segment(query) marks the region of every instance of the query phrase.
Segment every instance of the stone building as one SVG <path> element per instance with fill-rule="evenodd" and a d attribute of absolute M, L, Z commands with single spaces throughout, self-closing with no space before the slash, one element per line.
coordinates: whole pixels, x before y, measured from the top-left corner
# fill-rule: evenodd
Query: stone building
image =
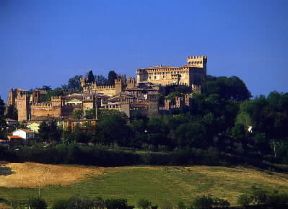
<path fill-rule="evenodd" d="M 161 66 L 163 65 L 157 66 L 137 69 L 137 83 L 151 83 L 160 85 L 164 86 L 168 85 L 177 84 L 191 86 L 193 90 L 197 90 L 201 89 L 201 85 L 206 77 L 206 72 L 207 56 L 189 56 L 187 59 L 187 64 L 183 66 L 178 67 L 168 66 Z"/>
<path fill-rule="evenodd" d="M 94 93 L 103 94 L 108 96 L 112 96 L 116 95 L 120 93 L 124 90 L 124 83 L 123 79 L 119 78 L 115 79 L 115 85 L 97 85 L 97 83 L 96 82 L 90 83 L 88 83 L 88 79 L 86 78 L 81 78 L 80 80 L 81 86 L 83 90 L 83 93 Z"/>
<path fill-rule="evenodd" d="M 193 91 L 201 91 L 201 87 L 206 75 L 207 56 L 188 56 L 186 65 L 180 67 L 160 66 L 138 69 L 136 78 L 130 78 L 120 77 L 115 80 L 115 85 L 108 86 L 104 85 L 99 85 L 95 82 L 89 83 L 87 78 L 83 77 L 80 80 L 82 92 L 72 94 L 68 94 L 58 97 L 52 97 L 50 101 L 42 102 L 41 97 L 48 93 L 44 90 L 40 89 L 36 89 L 32 91 L 27 91 L 19 89 L 10 89 L 7 101 L 8 105 L 14 105 L 18 111 L 18 121 L 40 121 L 50 119 L 66 120 L 66 125 L 71 127 L 78 123 L 73 118 L 73 112 L 78 111 L 83 111 L 84 117 L 87 110 L 103 109 L 116 109 L 120 111 L 125 112 L 128 117 L 139 114 L 146 115 L 154 115 L 158 114 L 159 108 L 159 97 L 162 86 L 177 84 L 185 85 L 191 87 Z M 175 98 L 175 101 L 165 101 L 163 109 L 167 110 L 189 105 L 189 98 L 186 96 L 182 98 Z M 81 124 L 85 122 L 81 120 Z"/>

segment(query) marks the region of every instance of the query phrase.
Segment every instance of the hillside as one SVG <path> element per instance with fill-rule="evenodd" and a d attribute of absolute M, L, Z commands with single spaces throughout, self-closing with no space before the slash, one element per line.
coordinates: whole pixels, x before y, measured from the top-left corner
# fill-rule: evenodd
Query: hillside
<path fill-rule="evenodd" d="M 205 194 L 209 194 L 229 200 L 233 204 L 235 204 L 238 196 L 249 189 L 252 185 L 271 190 L 275 189 L 288 192 L 288 174 L 276 173 L 260 171 L 254 169 L 239 167 L 232 168 L 222 167 L 196 166 L 186 167 L 125 167 L 104 168 L 77 166 L 53 165 L 28 163 L 18 164 L 9 163 L 1 167 L 0 184 L 0 197 L 10 200 L 24 200 L 32 196 L 37 196 L 39 191 L 39 182 L 41 182 L 41 196 L 50 203 L 57 199 L 66 198 L 75 195 L 79 195 L 85 197 L 94 197 L 101 196 L 105 198 L 127 198 L 131 204 L 135 204 L 139 198 L 144 198 L 149 199 L 154 203 L 160 205 L 168 201 L 173 204 L 179 201 L 189 202 L 198 195 Z"/>

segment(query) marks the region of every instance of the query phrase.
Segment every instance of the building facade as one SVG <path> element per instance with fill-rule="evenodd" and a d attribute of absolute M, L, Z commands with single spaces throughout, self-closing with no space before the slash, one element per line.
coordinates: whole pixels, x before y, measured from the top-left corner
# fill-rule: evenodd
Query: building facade
<path fill-rule="evenodd" d="M 153 67 L 143 68 L 137 69 L 137 73 L 136 77 L 137 79 L 137 83 L 151 83 L 161 85 L 163 86 L 176 84 L 177 85 L 184 85 L 192 87 L 193 90 L 196 90 L 200 88 L 206 76 L 206 72 L 207 56 L 189 56 L 187 59 L 187 64 L 183 66 L 178 67 L 168 66 L 161 66 L 163 65 Z"/>

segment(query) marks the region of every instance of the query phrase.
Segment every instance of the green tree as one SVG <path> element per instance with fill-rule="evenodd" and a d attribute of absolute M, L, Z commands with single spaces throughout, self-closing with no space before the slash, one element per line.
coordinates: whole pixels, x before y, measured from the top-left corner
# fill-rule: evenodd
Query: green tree
<path fill-rule="evenodd" d="M 139 199 L 137 203 L 137 207 L 141 209 L 147 209 L 151 208 L 152 204 L 149 200 L 145 199 Z"/>
<path fill-rule="evenodd" d="M 5 107 L 5 103 L 4 102 L 1 98 L 1 95 L 0 97 L 0 138 L 6 138 L 7 133 L 6 132 L 6 122 L 4 118 Z"/>
<path fill-rule="evenodd" d="M 52 209 L 68 209 L 68 201 L 66 200 L 56 200 L 53 204 Z"/>
<path fill-rule="evenodd" d="M 87 76 L 88 81 L 87 79 L 88 83 L 92 83 L 95 82 L 95 78 L 92 70 L 90 70 L 87 75 Z"/>
<path fill-rule="evenodd" d="M 28 202 L 29 208 L 34 209 L 45 209 L 47 208 L 47 204 L 45 200 L 41 198 L 32 198 L 31 200 L 30 198 Z"/>
<path fill-rule="evenodd" d="M 95 117 L 95 110 L 93 109 L 88 109 L 90 110 L 86 110 L 85 113 L 85 118 L 88 119 L 94 119 Z"/>
<path fill-rule="evenodd" d="M 73 92 L 76 91 L 76 92 L 81 90 L 81 86 L 80 79 L 82 76 L 80 75 L 76 75 L 68 80 L 68 84 L 67 86 L 68 90 L 73 91 Z"/>
<path fill-rule="evenodd" d="M 132 132 L 130 128 L 127 124 L 126 118 L 124 118 L 118 115 L 112 115 L 104 118 L 99 121 L 95 131 L 96 139 L 105 144 L 117 144 L 121 146 L 127 146 L 130 144 L 130 140 L 132 136 Z"/>
<path fill-rule="evenodd" d="M 18 120 L 18 112 L 15 106 L 13 105 L 9 105 L 7 109 L 7 112 L 5 117 L 8 118 L 16 120 Z"/>
<path fill-rule="evenodd" d="M 203 86 L 203 91 L 205 95 L 217 94 L 222 98 L 226 100 L 243 101 L 249 99 L 251 96 L 251 94 L 242 80 L 235 76 L 229 77 L 230 78 L 224 77 L 219 77 L 207 76 L 206 80 Z"/>
<path fill-rule="evenodd" d="M 49 137 L 49 133 L 50 129 L 48 125 L 44 120 L 40 125 L 39 128 L 39 135 L 40 139 L 45 140 L 43 141 L 48 141 Z"/>
<path fill-rule="evenodd" d="M 41 139 L 47 142 L 58 142 L 60 141 L 61 133 L 60 129 L 58 128 L 57 123 L 55 120 L 51 120 L 53 121 L 47 122 L 44 121 L 40 124 L 39 129 L 39 135 L 40 139 Z"/>
<path fill-rule="evenodd" d="M 245 207 L 249 206 L 252 202 L 252 199 L 250 195 L 246 194 L 241 194 L 238 198 L 238 200 L 237 201 L 240 206 Z"/>
<path fill-rule="evenodd" d="M 193 206 L 190 208 L 197 209 L 211 209 L 213 207 L 214 201 L 212 197 L 208 195 L 207 196 L 203 195 L 205 196 L 196 197 L 193 201 L 191 206 Z"/>
<path fill-rule="evenodd" d="M 83 116 L 83 111 L 81 110 L 74 110 L 72 114 L 74 119 L 81 119 Z"/>
<path fill-rule="evenodd" d="M 116 80 L 118 76 L 115 71 L 111 70 L 113 71 L 109 71 L 108 76 L 108 85 L 114 85 L 115 83 L 115 78 Z"/>
<path fill-rule="evenodd" d="M 97 84 L 98 85 L 108 85 L 108 79 L 102 75 L 95 75 L 95 81 Z"/>
<path fill-rule="evenodd" d="M 127 201 L 126 199 L 107 199 L 106 201 L 105 199 L 105 204 L 107 209 L 126 209 L 128 208 Z"/>

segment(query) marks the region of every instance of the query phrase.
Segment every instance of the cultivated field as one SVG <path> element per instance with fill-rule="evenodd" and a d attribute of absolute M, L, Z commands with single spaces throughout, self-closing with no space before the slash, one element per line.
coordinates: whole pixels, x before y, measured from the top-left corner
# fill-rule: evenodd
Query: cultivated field
<path fill-rule="evenodd" d="M 125 167 L 103 168 L 78 166 L 56 165 L 51 165 L 31 163 L 23 163 L 21 164 L 9 164 L 3 165 L 0 169 L 0 193 L 0 197 L 10 200 L 24 200 L 32 196 L 37 196 L 40 188 L 41 196 L 50 203 L 57 199 L 68 198 L 72 196 L 95 197 L 100 196 L 104 198 L 127 198 L 130 204 L 135 204 L 139 198 L 143 198 L 150 199 L 152 203 L 160 205 L 168 202 L 176 204 L 179 201 L 190 202 L 195 196 L 203 194 L 210 194 L 221 198 L 225 198 L 235 204 L 238 196 L 254 185 L 271 190 L 275 189 L 288 192 L 288 174 L 283 174 L 259 171 L 252 169 L 237 167 L 238 168 L 216 167 L 202 166 L 180 167 Z"/>

